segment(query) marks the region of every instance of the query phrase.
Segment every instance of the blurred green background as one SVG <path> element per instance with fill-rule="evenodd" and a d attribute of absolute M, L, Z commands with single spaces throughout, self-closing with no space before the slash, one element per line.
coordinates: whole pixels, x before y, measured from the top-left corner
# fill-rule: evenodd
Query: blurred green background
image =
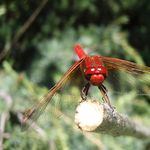
<path fill-rule="evenodd" d="M 40 117 L 36 125 L 37 129 L 31 128 L 24 132 L 21 131 L 21 125 L 19 119 L 22 112 L 33 104 L 55 84 L 73 63 L 76 59 L 73 49 L 74 43 L 80 43 L 90 54 L 99 54 L 111 57 L 116 57 L 136 62 L 138 64 L 150 66 L 150 1 L 146 0 L 139 1 L 137 0 L 108 0 L 83 0 L 79 1 L 59 0 L 26 0 L 22 1 L 16 0 L 1 0 L 0 3 L 0 89 L 0 109 L 1 129 L 5 130 L 0 135 L 0 144 L 6 150 L 92 150 L 110 150 L 114 149 L 121 150 L 146 150 L 150 149 L 150 143 L 145 140 L 141 140 L 129 137 L 114 137 L 107 135 L 91 133 L 83 133 L 73 125 L 73 118 L 64 114 L 60 115 L 61 111 L 69 110 L 73 102 L 64 103 L 68 100 L 63 92 L 58 95 L 59 99 L 63 96 L 61 103 L 53 105 L 59 105 L 59 107 L 48 106 L 45 113 Z M 135 99 L 133 92 L 118 96 L 113 103 L 118 111 L 130 115 L 134 119 L 150 127 L 149 119 L 150 113 L 150 102 L 147 98 Z M 68 89 L 79 98 L 79 88 L 74 86 Z M 71 109 L 70 112 L 75 113 Z M 53 110 L 53 113 L 49 113 Z"/>

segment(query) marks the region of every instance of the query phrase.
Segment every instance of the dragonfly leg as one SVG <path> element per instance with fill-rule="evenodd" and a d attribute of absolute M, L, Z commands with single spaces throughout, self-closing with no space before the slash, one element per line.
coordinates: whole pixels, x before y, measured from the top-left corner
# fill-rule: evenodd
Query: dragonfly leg
<path fill-rule="evenodd" d="M 112 106 L 108 96 L 107 93 L 108 92 L 106 88 L 102 83 L 99 87 L 98 87 L 101 92 L 103 96 L 103 100 L 113 109 L 115 108 Z"/>
<path fill-rule="evenodd" d="M 90 85 L 89 81 L 82 89 L 81 92 L 81 96 L 82 100 L 86 100 L 90 86 Z"/>

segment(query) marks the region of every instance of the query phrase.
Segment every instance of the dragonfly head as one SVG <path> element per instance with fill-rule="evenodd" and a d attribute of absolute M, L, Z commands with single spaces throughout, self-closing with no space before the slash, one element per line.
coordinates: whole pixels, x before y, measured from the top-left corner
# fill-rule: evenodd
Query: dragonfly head
<path fill-rule="evenodd" d="M 98 86 L 104 81 L 107 75 L 107 69 L 105 67 L 101 66 L 96 68 L 92 67 L 94 68 L 89 68 L 84 71 L 85 76 L 88 81 L 93 85 Z"/>

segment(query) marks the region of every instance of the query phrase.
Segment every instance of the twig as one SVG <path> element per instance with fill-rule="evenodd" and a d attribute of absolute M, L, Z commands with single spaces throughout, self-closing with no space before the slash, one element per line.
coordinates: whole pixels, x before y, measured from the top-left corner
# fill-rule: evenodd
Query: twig
<path fill-rule="evenodd" d="M 30 122 L 28 121 L 27 123 L 29 127 L 31 127 L 34 131 L 35 129 L 36 133 L 38 133 L 38 136 L 39 134 L 42 139 L 46 139 L 47 137 L 47 135 L 45 131 L 41 128 L 34 122 Z M 20 122 L 21 124 L 23 119 L 23 114 L 21 113 L 17 113 L 17 116 Z"/>
<path fill-rule="evenodd" d="M 0 116 L 0 150 L 3 150 L 3 141 L 4 135 L 5 125 L 8 117 L 8 113 L 7 112 L 3 112 Z"/>
<path fill-rule="evenodd" d="M 3 150 L 3 140 L 5 133 L 4 134 L 5 130 L 5 126 L 9 115 L 9 109 L 11 108 L 12 104 L 12 99 L 8 94 L 4 92 L 0 92 L 0 97 L 4 99 L 3 100 L 6 102 L 7 106 L 7 109 L 3 112 L 0 114 L 0 150 Z"/>
<path fill-rule="evenodd" d="M 79 128 L 85 131 L 90 131 L 94 132 L 101 133 L 109 134 L 115 136 L 131 136 L 139 138 L 150 138 L 150 128 L 144 126 L 134 121 L 128 117 L 119 113 L 115 110 L 112 110 L 109 105 L 105 103 L 103 104 L 99 104 L 98 102 L 94 101 L 85 101 L 80 103 L 76 110 L 75 121 Z"/>
<path fill-rule="evenodd" d="M 0 55 L 0 60 L 2 60 L 6 55 L 12 47 L 20 38 L 27 30 L 32 24 L 35 20 L 48 1 L 49 0 L 43 0 L 40 4 L 32 14 L 26 21 L 18 30 L 14 36 L 14 38 L 9 42 L 11 43 L 6 42 L 5 46 Z"/>
<path fill-rule="evenodd" d="M 31 25 L 39 14 L 44 7 L 48 1 L 49 0 L 43 0 L 33 13 L 28 19 L 21 27 L 16 34 L 14 38 L 12 43 L 16 43 L 18 40 L 25 32 Z"/>

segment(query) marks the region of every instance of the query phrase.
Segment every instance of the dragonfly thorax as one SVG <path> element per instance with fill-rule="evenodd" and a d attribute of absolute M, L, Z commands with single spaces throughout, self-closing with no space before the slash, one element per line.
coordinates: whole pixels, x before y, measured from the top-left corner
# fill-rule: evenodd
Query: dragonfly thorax
<path fill-rule="evenodd" d="M 85 69 L 84 72 L 86 78 L 92 85 L 99 86 L 101 83 L 102 85 L 102 83 L 105 79 L 107 75 L 107 71 L 105 67 L 101 66 L 99 67 L 94 68 L 96 67 L 94 67 Z"/>

